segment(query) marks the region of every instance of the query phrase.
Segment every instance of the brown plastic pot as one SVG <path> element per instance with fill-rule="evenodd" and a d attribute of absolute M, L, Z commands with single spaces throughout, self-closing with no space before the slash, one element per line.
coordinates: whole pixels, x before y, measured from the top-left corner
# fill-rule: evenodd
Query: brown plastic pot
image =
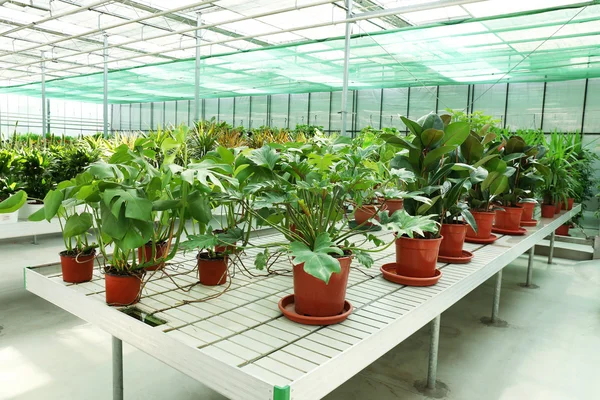
<path fill-rule="evenodd" d="M 555 230 L 555 234 L 558 235 L 564 236 L 568 236 L 569 234 L 570 225 L 568 224 L 564 224 Z"/>
<path fill-rule="evenodd" d="M 522 203 L 518 203 L 519 207 L 523 208 L 523 212 L 521 217 L 521 221 L 529 221 L 533 220 L 533 215 L 536 203 L 526 202 L 520 202 Z"/>
<path fill-rule="evenodd" d="M 463 247 L 467 231 L 467 223 L 459 223 L 457 224 L 442 224 L 441 227 L 440 233 L 443 238 L 439 248 L 439 255 L 449 257 L 461 257 L 463 254 Z"/>
<path fill-rule="evenodd" d="M 574 198 L 568 198 L 567 200 L 567 204 L 563 204 L 562 207 L 563 210 L 572 210 L 574 203 Z"/>
<path fill-rule="evenodd" d="M 229 245 L 216 245 L 215 248 L 215 252 L 218 253 L 226 253 L 231 254 L 235 252 L 236 248 L 236 243 Z M 213 230 L 213 234 L 216 234 L 225 233 L 225 230 L 217 229 L 219 230 Z"/>
<path fill-rule="evenodd" d="M 293 266 L 293 273 L 295 310 L 299 314 L 317 317 L 324 317 L 337 315 L 342 313 L 344 309 L 346 289 L 352 258 L 349 256 L 338 258 L 341 269 L 340 273 L 332 273 L 328 284 L 304 271 L 304 263 Z"/>
<path fill-rule="evenodd" d="M 141 295 L 141 289 L 142 277 L 137 275 L 119 275 L 107 273 L 105 275 L 106 299 L 106 303 L 112 306 L 126 306 L 134 304 L 138 302 Z"/>
<path fill-rule="evenodd" d="M 167 249 L 167 242 L 156 244 L 155 249 L 155 255 L 154 259 L 152 257 L 152 244 L 148 243 L 143 247 L 138 249 L 138 259 L 140 264 L 145 263 L 151 260 L 157 260 L 158 259 L 163 258 Z M 148 271 L 153 271 L 164 268 L 166 262 L 162 261 L 163 262 L 158 262 L 147 267 L 144 269 Z"/>
<path fill-rule="evenodd" d="M 356 208 L 354 215 L 355 221 L 357 225 L 361 225 L 368 226 L 372 224 L 366 221 L 374 217 L 377 219 L 376 215 L 378 211 L 383 211 L 387 209 L 386 205 L 384 204 L 382 205 L 364 205 L 360 207 Z"/>
<path fill-rule="evenodd" d="M 555 204 L 555 208 L 554 213 L 555 215 L 560 213 L 560 212 L 563 207 L 563 203 L 564 202 L 560 201 Z"/>
<path fill-rule="evenodd" d="M 495 213 L 493 212 L 487 212 L 475 211 L 471 210 L 471 214 L 472 214 L 477 224 L 478 231 L 476 232 L 467 224 L 467 231 L 466 236 L 470 238 L 489 239 L 491 235 L 493 222 L 494 221 Z"/>
<path fill-rule="evenodd" d="M 391 215 L 395 212 L 403 209 L 403 199 L 385 199 L 383 205 L 384 203 L 384 205 L 388 211 L 389 215 Z"/>
<path fill-rule="evenodd" d="M 207 253 L 199 253 L 197 259 L 199 278 L 200 283 L 207 286 L 215 286 L 225 284 L 227 280 L 227 273 L 228 259 L 226 255 L 221 255 L 217 258 L 209 258 Z"/>
<path fill-rule="evenodd" d="M 60 256 L 63 280 L 68 283 L 80 283 L 92 280 L 93 275 L 95 251 L 88 255 L 79 255 L 75 256 L 67 255 L 65 250 L 59 254 Z"/>
<path fill-rule="evenodd" d="M 555 214 L 555 205 L 551 204 L 543 204 L 542 206 L 542 210 L 541 214 L 543 218 L 553 218 Z"/>
<path fill-rule="evenodd" d="M 398 237 L 395 242 L 396 248 L 396 274 L 409 277 L 427 278 L 435 276 L 436 265 L 440 247 L 443 237 L 432 239 L 413 239 L 406 237 Z"/>
<path fill-rule="evenodd" d="M 521 217 L 523 212 L 523 208 L 519 207 L 503 207 L 503 209 L 499 209 L 495 211 L 495 218 L 494 227 L 506 230 L 518 230 L 520 226 Z"/>

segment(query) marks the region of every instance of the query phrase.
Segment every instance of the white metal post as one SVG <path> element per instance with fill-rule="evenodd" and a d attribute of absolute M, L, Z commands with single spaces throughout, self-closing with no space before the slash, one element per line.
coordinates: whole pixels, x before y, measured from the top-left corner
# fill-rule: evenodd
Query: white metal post
<path fill-rule="evenodd" d="M 344 61 L 343 79 L 342 98 L 342 104 L 341 102 L 342 110 L 341 109 L 342 117 L 342 126 L 341 133 L 344 137 L 346 135 L 347 121 L 348 113 L 347 104 L 349 73 L 350 42 L 352 23 L 346 21 L 345 30 Z M 346 18 L 348 19 L 352 17 L 352 8 L 353 0 L 346 0 L 346 5 L 347 11 Z"/>
<path fill-rule="evenodd" d="M 528 265 L 526 281 L 525 287 L 531 287 L 533 268 L 534 257 L 535 245 L 530 248 L 529 253 Z"/>
<path fill-rule="evenodd" d="M 552 231 L 550 238 L 550 243 L 548 259 L 548 264 L 552 264 L 553 260 L 554 247 L 555 243 L 555 231 Z"/>
<path fill-rule="evenodd" d="M 105 138 L 108 137 L 108 63 L 108 35 L 104 32 L 104 45 L 103 56 L 104 60 L 103 79 L 103 135 Z"/>
<path fill-rule="evenodd" d="M 497 323 L 499 320 L 498 315 L 499 311 L 500 295 L 501 291 L 502 275 L 502 269 L 500 269 L 497 274 L 496 279 L 496 284 L 494 292 L 493 304 L 491 320 L 491 324 Z"/>
<path fill-rule="evenodd" d="M 436 384 L 437 368 L 438 356 L 439 338 L 441 319 L 441 314 L 438 314 L 431 322 L 431 332 L 430 345 L 429 360 L 427 382 L 426 387 L 431 390 L 436 388 Z"/>
<path fill-rule="evenodd" d="M 200 121 L 200 84 L 201 50 L 200 46 L 201 44 L 201 30 L 197 29 L 195 33 L 196 38 L 195 69 L 194 99 L 194 122 Z M 201 12 L 197 12 L 197 27 L 199 27 L 203 24 L 201 18 L 202 14 Z"/>
<path fill-rule="evenodd" d="M 112 338 L 112 347 L 113 369 L 113 400 L 123 400 L 124 396 L 123 373 L 123 364 L 122 341 L 114 336 Z"/>
<path fill-rule="evenodd" d="M 45 70 L 45 52 L 41 50 L 41 86 L 42 108 L 42 127 L 41 132 L 44 136 L 47 132 L 47 122 L 46 117 L 47 119 L 46 100 L 46 93 Z"/>

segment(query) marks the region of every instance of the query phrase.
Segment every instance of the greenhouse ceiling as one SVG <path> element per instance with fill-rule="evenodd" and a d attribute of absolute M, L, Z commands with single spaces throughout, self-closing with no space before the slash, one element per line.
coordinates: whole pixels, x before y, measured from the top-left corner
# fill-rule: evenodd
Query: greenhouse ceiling
<path fill-rule="evenodd" d="M 341 90 L 344 56 L 344 33 L 347 16 L 346 2 L 330 0 L 222 0 L 218 1 L 160 0 L 75 1 L 71 0 L 0 0 L 0 92 L 37 96 L 41 94 L 41 66 L 44 59 L 47 96 L 101 103 L 103 96 L 104 41 L 107 39 L 108 101 L 114 103 L 193 99 L 196 47 L 201 50 L 200 97 L 214 97 Z M 353 0 L 350 18 L 351 25 L 349 89 L 455 84 L 565 80 L 600 76 L 600 1 L 537 0 Z M 198 48 L 196 31 L 202 36 Z"/>

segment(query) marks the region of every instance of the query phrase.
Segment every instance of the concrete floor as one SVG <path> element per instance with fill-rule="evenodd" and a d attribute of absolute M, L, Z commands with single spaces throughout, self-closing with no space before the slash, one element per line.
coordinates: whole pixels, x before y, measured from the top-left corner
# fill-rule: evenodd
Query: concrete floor
<path fill-rule="evenodd" d="M 533 400 L 571 400 L 600 398 L 600 393 L 595 384 L 600 366 L 600 264 L 599 260 L 579 263 L 558 259 L 549 267 L 541 256 L 535 259 L 534 281 L 540 289 L 524 289 L 517 284 L 524 281 L 527 259 L 523 256 L 504 270 L 500 316 L 509 323 L 507 328 L 488 327 L 479 322 L 480 317 L 490 315 L 494 278 L 479 287 L 442 315 L 438 379 L 449 386 L 447 399 L 466 400 L 524 399 Z M 55 261 L 62 241 L 56 237 L 43 237 L 36 247 L 27 240 L 0 242 L 0 253 L 3 257 L 0 285 L 0 399 L 37 400 L 79 399 L 106 400 L 111 398 L 111 336 L 22 289 L 22 267 Z M 413 382 L 426 378 L 429 336 L 427 326 L 418 332 L 329 395 L 326 400 L 420 400 L 428 398 L 414 390 Z M 153 400 L 224 399 L 220 394 L 125 344 L 125 399 Z"/>

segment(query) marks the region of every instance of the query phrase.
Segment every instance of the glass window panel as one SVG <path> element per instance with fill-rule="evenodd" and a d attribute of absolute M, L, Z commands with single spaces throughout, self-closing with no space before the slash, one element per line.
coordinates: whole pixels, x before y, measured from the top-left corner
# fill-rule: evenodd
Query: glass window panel
<path fill-rule="evenodd" d="M 544 108 L 543 123 L 543 128 L 545 132 L 550 132 L 555 130 L 572 132 L 581 130 L 581 125 L 583 109 L 583 103 L 585 80 L 574 80 L 576 81 L 552 82 L 547 83 L 546 92 L 546 99 Z"/>
<path fill-rule="evenodd" d="M 508 89 L 508 101 L 506 121 L 507 127 L 513 131 L 520 129 L 540 129 L 543 98 L 544 82 L 537 82 L 535 83 L 510 83 Z"/>
<path fill-rule="evenodd" d="M 330 126 L 330 130 L 338 132 L 341 131 L 342 125 L 341 102 L 342 92 L 331 92 L 331 99 Z"/>
<path fill-rule="evenodd" d="M 131 130 L 141 130 L 141 104 L 139 103 L 137 104 L 132 104 L 131 107 Z"/>
<path fill-rule="evenodd" d="M 271 95 L 271 125 L 275 127 L 282 128 L 288 128 L 288 95 L 286 94 Z"/>
<path fill-rule="evenodd" d="M 189 101 L 185 100 L 179 100 L 181 101 L 177 101 L 177 109 L 176 124 L 178 125 L 183 124 L 187 124 L 189 119 L 188 115 L 189 109 Z"/>
<path fill-rule="evenodd" d="M 204 99 L 204 119 L 209 120 L 213 118 L 217 121 L 219 117 L 218 114 L 218 98 L 206 98 L 208 99 Z"/>
<path fill-rule="evenodd" d="M 406 128 L 399 116 L 406 116 L 408 101 L 408 88 L 389 88 L 383 90 L 382 119 L 382 127 L 395 128 L 403 132 Z"/>
<path fill-rule="evenodd" d="M 498 126 L 503 126 L 505 116 L 504 115 L 506 103 L 506 96 L 507 84 L 481 84 L 474 86 L 474 92 L 473 111 L 482 111 L 487 115 L 491 116 L 500 121 Z"/>
<path fill-rule="evenodd" d="M 250 104 L 251 108 L 250 128 L 258 128 L 267 125 L 267 96 L 253 96 Z"/>
<path fill-rule="evenodd" d="M 588 85 L 586 105 L 584 125 L 584 134 L 600 134 L 600 78 L 596 79 L 589 79 Z"/>
<path fill-rule="evenodd" d="M 302 94 L 291 94 L 290 103 L 290 128 L 293 129 L 299 124 L 307 124 L 308 110 L 308 94 L 304 93 Z"/>
<path fill-rule="evenodd" d="M 28 130 L 33 133 L 42 133 L 41 125 L 42 113 L 42 102 L 41 98 L 28 97 L 28 111 L 27 122 Z"/>
<path fill-rule="evenodd" d="M 128 131 L 131 129 L 130 126 L 130 112 L 131 104 L 122 104 L 121 107 L 121 131 Z"/>
<path fill-rule="evenodd" d="M 234 97 L 228 98 L 221 98 L 219 108 L 220 112 L 219 113 L 219 117 L 220 121 L 223 121 L 231 125 L 233 124 L 233 111 Z"/>
<path fill-rule="evenodd" d="M 467 85 L 448 85 L 439 87 L 438 104 L 438 113 L 444 113 L 445 109 L 460 110 L 465 111 L 467 106 L 467 102 L 469 86 Z"/>
<path fill-rule="evenodd" d="M 146 131 L 153 130 L 156 128 L 151 125 L 153 124 L 152 117 L 152 103 L 141 103 L 141 130 Z"/>
<path fill-rule="evenodd" d="M 169 101 L 165 102 L 165 124 L 168 125 L 174 125 L 177 123 L 176 108 L 176 101 Z"/>
<path fill-rule="evenodd" d="M 433 86 L 426 86 L 422 87 L 411 87 L 410 90 L 409 119 L 416 120 L 423 116 L 435 111 L 436 107 L 436 99 L 437 87 Z"/>
<path fill-rule="evenodd" d="M 248 128 L 250 119 L 249 117 L 250 111 L 250 99 L 247 95 L 246 97 L 236 97 L 234 101 L 235 101 L 234 127 L 243 126 L 244 128 Z"/>
<path fill-rule="evenodd" d="M 330 92 L 316 92 L 310 94 L 310 124 L 317 126 L 322 126 L 324 130 L 329 130 L 330 100 Z"/>
<path fill-rule="evenodd" d="M 121 120 L 120 122 L 121 114 L 121 105 L 119 104 L 110 105 L 112 110 L 111 116 L 111 126 L 112 130 L 120 130 L 121 128 Z"/>
<path fill-rule="evenodd" d="M 369 126 L 380 129 L 381 99 L 381 89 L 372 89 L 370 90 L 360 90 L 357 94 L 357 108 L 356 112 L 357 118 L 357 131 Z"/>

